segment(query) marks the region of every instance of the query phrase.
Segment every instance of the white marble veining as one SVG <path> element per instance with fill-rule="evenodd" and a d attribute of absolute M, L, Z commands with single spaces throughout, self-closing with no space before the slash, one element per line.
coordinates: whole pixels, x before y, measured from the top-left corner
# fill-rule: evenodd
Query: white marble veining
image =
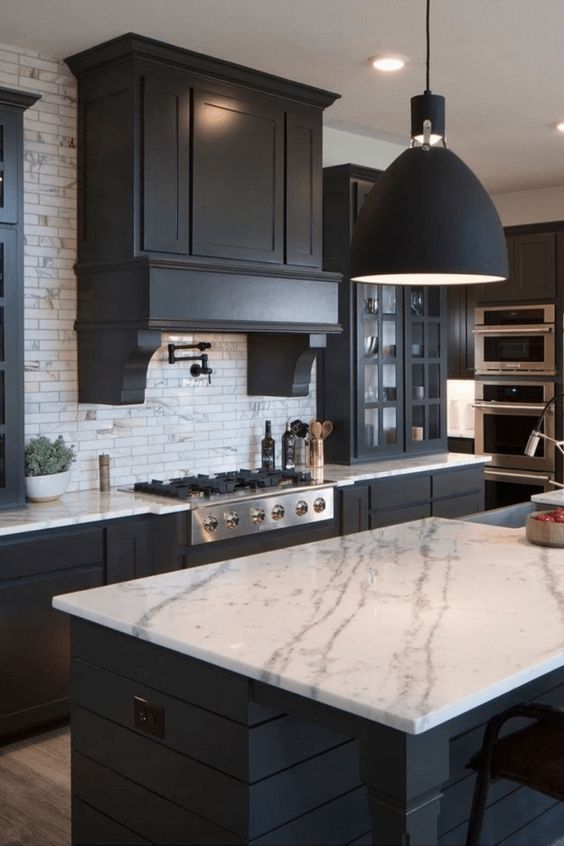
<path fill-rule="evenodd" d="M 0 537 L 32 531 L 37 531 L 144 514 L 165 514 L 188 509 L 187 505 L 177 501 L 113 490 L 105 494 L 95 490 L 67 493 L 58 500 L 44 503 L 29 503 L 21 509 L 0 511 Z"/>
<path fill-rule="evenodd" d="M 324 468 L 324 478 L 335 482 L 338 487 L 360 481 L 390 477 L 405 474 L 453 469 L 460 468 L 466 465 L 484 464 L 490 462 L 492 457 L 446 452 L 422 456 L 408 456 L 391 460 L 351 465 L 326 464 Z"/>
<path fill-rule="evenodd" d="M 420 733 L 564 664 L 564 552 L 527 544 L 524 531 L 432 518 L 420 521 L 58 597 L 53 602 L 58 609 L 410 733 Z"/>

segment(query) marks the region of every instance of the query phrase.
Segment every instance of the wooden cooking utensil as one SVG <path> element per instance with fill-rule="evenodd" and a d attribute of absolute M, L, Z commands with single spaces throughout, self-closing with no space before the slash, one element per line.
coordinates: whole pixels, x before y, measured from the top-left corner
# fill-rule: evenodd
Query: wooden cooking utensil
<path fill-rule="evenodd" d="M 317 439 L 321 439 L 322 437 L 323 430 L 321 422 L 315 420 L 310 423 L 310 432 L 313 438 Z"/>
<path fill-rule="evenodd" d="M 333 423 L 329 420 L 325 420 L 322 424 L 322 438 L 324 439 L 328 437 L 333 431 Z"/>

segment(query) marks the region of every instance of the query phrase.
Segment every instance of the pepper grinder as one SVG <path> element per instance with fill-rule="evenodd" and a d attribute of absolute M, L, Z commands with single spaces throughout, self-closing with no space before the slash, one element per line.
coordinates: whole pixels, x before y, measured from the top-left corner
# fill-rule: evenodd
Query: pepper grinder
<path fill-rule="evenodd" d="M 99 454 L 99 490 L 102 492 L 108 492 L 110 489 L 110 454 Z"/>

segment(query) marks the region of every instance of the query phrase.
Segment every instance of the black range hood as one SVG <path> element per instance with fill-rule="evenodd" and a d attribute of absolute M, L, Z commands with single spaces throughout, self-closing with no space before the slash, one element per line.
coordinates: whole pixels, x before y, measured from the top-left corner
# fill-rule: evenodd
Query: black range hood
<path fill-rule="evenodd" d="M 83 402 L 118 404 L 143 402 L 148 361 L 161 343 L 161 332 L 252 332 L 249 348 L 249 393 L 297 397 L 307 393 L 310 367 L 328 332 L 338 332 L 338 275 L 321 271 L 322 111 L 336 95 L 129 33 L 70 58 L 66 61 L 79 80 L 79 190 L 78 297 L 79 399 Z"/>

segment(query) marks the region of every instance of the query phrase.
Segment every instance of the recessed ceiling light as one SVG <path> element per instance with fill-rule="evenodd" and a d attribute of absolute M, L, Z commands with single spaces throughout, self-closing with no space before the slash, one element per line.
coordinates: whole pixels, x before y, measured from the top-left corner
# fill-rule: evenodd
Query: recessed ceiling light
<path fill-rule="evenodd" d="M 375 69 L 382 72 L 394 72 L 400 70 L 404 67 L 406 62 L 405 59 L 399 56 L 377 56 L 372 60 L 372 64 Z"/>
<path fill-rule="evenodd" d="M 556 129 L 563 133 L 564 133 L 564 121 L 562 121 L 556 124 Z"/>

